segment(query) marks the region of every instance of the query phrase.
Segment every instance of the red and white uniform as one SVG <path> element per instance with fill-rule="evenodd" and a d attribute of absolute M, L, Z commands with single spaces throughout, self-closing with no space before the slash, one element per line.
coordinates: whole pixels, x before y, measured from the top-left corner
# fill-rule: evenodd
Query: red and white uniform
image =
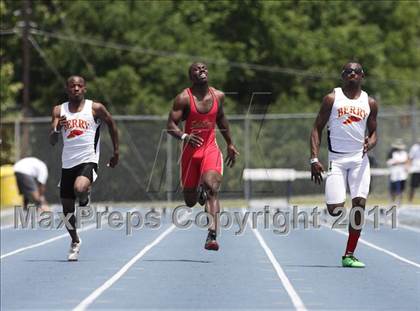
<path fill-rule="evenodd" d="M 212 170 L 216 171 L 223 175 L 223 156 L 217 144 L 215 131 L 218 112 L 218 102 L 212 88 L 208 88 L 213 99 L 213 103 L 210 111 L 206 113 L 202 113 L 197 110 L 196 104 L 190 88 L 187 91 L 190 99 L 189 102 L 190 110 L 185 125 L 184 132 L 188 134 L 198 134 L 203 140 L 203 144 L 199 147 L 195 147 L 185 142 L 182 147 L 181 164 L 181 180 L 183 188 L 195 188 L 200 184 L 202 175 L 206 172 Z"/>
<path fill-rule="evenodd" d="M 358 197 L 367 198 L 370 184 L 370 167 L 367 155 L 363 155 L 363 148 L 366 131 L 367 120 L 370 113 L 370 108 L 368 94 L 363 91 L 357 99 L 350 99 L 346 97 L 341 88 L 334 88 L 335 98 L 328 123 L 328 143 L 329 151 L 328 158 L 329 160 L 325 191 L 327 204 L 336 204 L 345 202 L 347 184 L 352 198 Z"/>
<path fill-rule="evenodd" d="M 61 129 L 63 140 L 62 163 L 62 168 L 66 169 L 71 168 L 83 163 L 98 163 L 99 159 L 99 133 L 100 121 L 96 122 L 93 115 L 92 105 L 94 101 L 85 99 L 83 108 L 80 112 L 72 113 L 69 109 L 69 103 L 66 102 L 61 105 L 60 116 L 66 116 L 67 122 L 65 126 Z"/>

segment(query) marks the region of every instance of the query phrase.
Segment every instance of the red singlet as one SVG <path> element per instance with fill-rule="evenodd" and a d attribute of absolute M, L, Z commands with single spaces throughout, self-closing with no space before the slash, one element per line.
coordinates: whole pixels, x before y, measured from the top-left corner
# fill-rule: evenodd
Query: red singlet
<path fill-rule="evenodd" d="M 203 138 L 203 143 L 201 147 L 194 147 L 187 143 L 184 143 L 181 159 L 181 180 L 183 188 L 197 188 L 201 181 L 202 174 L 210 170 L 214 170 L 223 175 L 223 156 L 217 144 L 215 130 L 218 111 L 218 102 L 212 88 L 208 88 L 213 99 L 213 103 L 210 111 L 206 113 L 202 113 L 197 110 L 196 104 L 190 88 L 187 89 L 190 100 L 190 111 L 185 124 L 184 132 L 188 134 L 192 133 L 197 134 Z"/>

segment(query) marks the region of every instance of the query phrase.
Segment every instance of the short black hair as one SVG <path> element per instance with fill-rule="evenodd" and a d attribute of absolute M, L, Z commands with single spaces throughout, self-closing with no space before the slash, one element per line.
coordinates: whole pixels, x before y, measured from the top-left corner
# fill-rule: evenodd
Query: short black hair
<path fill-rule="evenodd" d="M 362 69 L 363 71 L 363 67 L 360 62 L 356 59 L 353 59 L 347 62 L 343 65 L 342 70 L 344 70 L 347 65 L 350 64 L 355 63 L 353 64 L 358 64 Z"/>
<path fill-rule="evenodd" d="M 82 80 L 83 81 L 83 85 L 86 85 L 85 79 L 82 77 L 78 75 L 73 75 L 69 77 L 66 82 L 66 85 L 68 85 L 70 81 L 77 78 Z"/>

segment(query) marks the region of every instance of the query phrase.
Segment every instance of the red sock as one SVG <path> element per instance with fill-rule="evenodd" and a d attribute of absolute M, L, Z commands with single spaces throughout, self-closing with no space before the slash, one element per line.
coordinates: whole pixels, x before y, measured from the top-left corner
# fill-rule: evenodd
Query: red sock
<path fill-rule="evenodd" d="M 357 245 L 358 240 L 360 236 L 360 231 L 355 231 L 351 230 L 349 233 L 345 255 L 349 254 L 353 254 L 355 249 Z"/>

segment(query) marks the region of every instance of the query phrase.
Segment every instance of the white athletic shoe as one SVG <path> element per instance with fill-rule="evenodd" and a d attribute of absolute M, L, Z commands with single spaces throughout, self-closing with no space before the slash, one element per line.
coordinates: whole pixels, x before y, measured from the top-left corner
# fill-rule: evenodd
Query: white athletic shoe
<path fill-rule="evenodd" d="M 82 243 L 81 239 L 79 237 L 79 243 L 71 243 L 70 246 L 68 257 L 68 261 L 78 261 L 79 251 L 80 253 L 80 247 Z"/>

